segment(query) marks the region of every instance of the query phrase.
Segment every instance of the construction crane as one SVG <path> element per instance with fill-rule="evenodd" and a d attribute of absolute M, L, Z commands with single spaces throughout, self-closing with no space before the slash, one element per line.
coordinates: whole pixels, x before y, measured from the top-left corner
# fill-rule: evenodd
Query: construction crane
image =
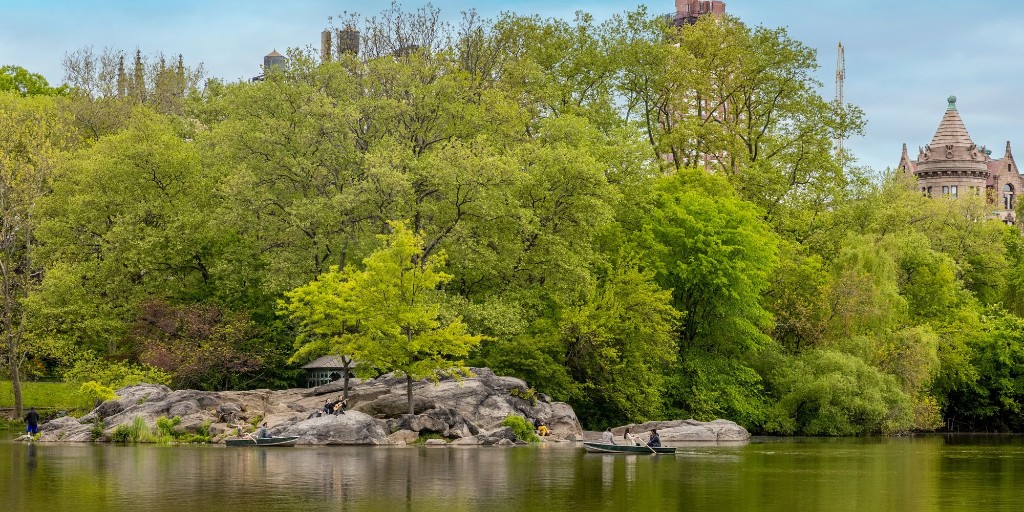
<path fill-rule="evenodd" d="M 843 109 L 844 103 L 845 62 L 843 42 L 839 41 L 838 46 L 837 63 L 835 83 L 835 101 L 838 109 Z M 836 147 L 837 157 L 842 167 L 843 159 L 843 154 L 845 134 L 841 128 L 837 134 Z"/>

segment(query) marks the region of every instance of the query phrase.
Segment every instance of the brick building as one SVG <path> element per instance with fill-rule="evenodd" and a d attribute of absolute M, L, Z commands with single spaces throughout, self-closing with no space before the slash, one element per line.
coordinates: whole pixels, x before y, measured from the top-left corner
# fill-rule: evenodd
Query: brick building
<path fill-rule="evenodd" d="M 674 14 L 667 15 L 671 18 L 673 24 L 677 26 L 690 25 L 695 24 L 699 17 L 710 14 L 719 18 L 725 14 L 725 3 L 718 0 L 675 0 L 676 10 Z"/>
<path fill-rule="evenodd" d="M 992 158 L 992 151 L 976 145 L 971 139 L 955 105 L 956 96 L 949 96 L 947 109 L 930 143 L 919 149 L 918 159 L 911 160 L 904 142 L 898 169 L 912 173 L 918 180 L 918 186 L 921 192 L 931 197 L 942 197 L 957 198 L 968 194 L 979 195 L 983 193 L 993 208 L 992 215 L 1009 224 L 1015 223 L 1014 209 L 1018 192 L 1024 188 L 1024 182 L 1012 155 L 1010 142 L 1007 141 L 1003 157 L 999 159 Z"/>

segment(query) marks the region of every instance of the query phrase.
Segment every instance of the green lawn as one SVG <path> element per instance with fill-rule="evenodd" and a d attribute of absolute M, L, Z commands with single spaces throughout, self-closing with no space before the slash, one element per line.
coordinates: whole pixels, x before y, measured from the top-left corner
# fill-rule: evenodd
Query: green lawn
<path fill-rule="evenodd" d="M 54 410 L 65 411 L 69 414 L 80 415 L 92 409 L 92 403 L 90 398 L 79 391 L 79 385 L 61 382 L 24 382 L 21 384 L 23 404 L 26 411 L 30 406 L 46 412 Z M 0 381 L 0 408 L 8 408 L 13 407 L 14 403 L 11 381 Z"/>

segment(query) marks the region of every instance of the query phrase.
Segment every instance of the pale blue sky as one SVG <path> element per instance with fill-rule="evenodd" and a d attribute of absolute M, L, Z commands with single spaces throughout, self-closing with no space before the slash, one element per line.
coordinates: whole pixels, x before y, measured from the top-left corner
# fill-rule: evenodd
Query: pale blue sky
<path fill-rule="evenodd" d="M 880 170 L 898 163 L 901 142 L 907 142 L 913 153 L 930 139 L 944 111 L 948 94 L 957 95 L 959 110 L 974 141 L 992 148 L 998 157 L 1009 139 L 1024 153 L 1024 94 L 1020 93 L 1024 52 L 1024 2 L 991 0 L 976 8 L 961 0 L 914 1 L 848 0 L 727 0 L 727 11 L 751 25 L 786 26 L 791 36 L 819 50 L 820 76 L 825 97 L 833 96 L 836 44 L 841 39 L 846 47 L 846 100 L 864 108 L 868 119 L 867 135 L 847 143 L 861 163 Z M 62 82 L 61 58 L 65 52 L 88 46 L 184 54 L 187 63 L 203 62 L 210 75 L 232 80 L 257 74 L 262 57 L 271 50 L 318 44 L 319 33 L 327 24 L 327 16 L 351 10 L 368 16 L 384 9 L 390 1 L 316 0 L 275 1 L 125 0 L 90 2 L 67 0 L 0 0 L 0 65 L 17 64 L 44 75 L 53 83 Z M 613 13 L 635 8 L 641 2 L 598 0 L 588 2 L 519 0 L 488 2 L 480 0 L 434 0 L 446 18 L 454 20 L 469 7 L 488 17 L 505 10 L 567 18 L 582 8 L 601 20 Z M 675 0 L 650 0 L 642 3 L 652 12 L 673 12 Z M 425 2 L 405 0 L 402 5 L 411 10 Z"/>

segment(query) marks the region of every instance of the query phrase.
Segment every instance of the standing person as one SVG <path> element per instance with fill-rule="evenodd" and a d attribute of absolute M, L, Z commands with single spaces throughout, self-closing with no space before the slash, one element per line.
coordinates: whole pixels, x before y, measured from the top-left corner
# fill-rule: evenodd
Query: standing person
<path fill-rule="evenodd" d="M 34 436 L 38 434 L 38 427 L 39 417 L 38 413 L 34 409 L 34 407 L 31 407 L 25 417 L 25 420 L 27 424 L 26 432 L 29 434 Z"/>
<path fill-rule="evenodd" d="M 615 444 L 614 439 L 614 435 L 611 430 L 609 426 L 603 434 L 602 439 L 603 443 L 608 444 Z"/>
<path fill-rule="evenodd" d="M 656 429 L 651 429 L 650 437 L 648 441 L 647 446 L 652 447 L 661 447 L 660 437 Z"/>

